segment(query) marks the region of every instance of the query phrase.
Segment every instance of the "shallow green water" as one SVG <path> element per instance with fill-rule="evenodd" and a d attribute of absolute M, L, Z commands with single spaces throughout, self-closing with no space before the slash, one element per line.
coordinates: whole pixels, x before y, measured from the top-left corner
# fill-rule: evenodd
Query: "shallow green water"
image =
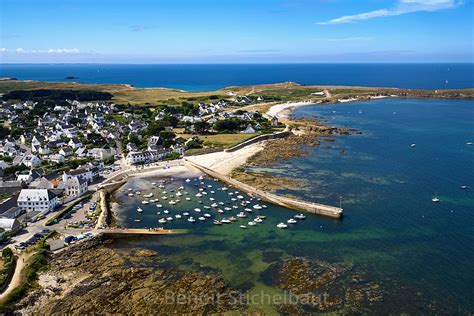
<path fill-rule="evenodd" d="M 286 230 L 277 229 L 276 224 L 293 216 L 295 211 L 273 206 L 252 214 L 266 214 L 265 223 L 242 230 L 238 224 L 215 226 L 210 222 L 190 224 L 184 220 L 174 221 L 165 227 L 190 228 L 192 233 L 182 236 L 140 239 L 116 244 L 116 248 L 147 247 L 167 255 L 170 261 L 185 269 L 207 269 L 219 271 L 233 286 L 243 290 L 273 292 L 279 290 L 264 284 L 261 274 L 273 260 L 280 256 L 302 256 L 334 262 L 349 262 L 368 270 L 377 280 L 392 279 L 416 289 L 437 302 L 449 302 L 450 306 L 472 311 L 474 256 L 473 244 L 474 204 L 474 147 L 465 143 L 474 141 L 474 102 L 445 100 L 379 100 L 347 104 L 300 108 L 294 115 L 301 116 L 318 116 L 331 124 L 360 129 L 361 135 L 335 136 L 336 142 L 322 142 L 319 147 L 308 148 L 311 155 L 283 162 L 263 170 L 307 180 L 306 185 L 297 192 L 287 191 L 282 192 L 337 206 L 341 197 L 346 216 L 340 221 L 309 215 L 302 221 Z M 124 222 L 127 226 L 158 227 L 157 206 L 140 204 L 142 198 L 123 198 Z M 188 184 L 182 179 L 167 185 L 167 190 L 183 185 L 193 199 L 170 206 L 160 201 L 173 214 L 188 210 L 195 217 L 194 208 L 212 204 L 206 197 L 202 205 L 197 204 L 195 180 Z M 404 311 L 402 296 L 387 298 L 387 306 L 401 306 L 396 312 Z M 228 191 L 216 191 L 216 201 L 229 201 Z M 204 185 L 214 185 L 208 191 L 223 186 L 207 178 Z M 436 194 L 442 202 L 435 205 L 430 201 Z M 138 205 L 145 211 L 140 215 L 135 211 Z M 151 182 L 158 179 L 150 179 L 144 183 L 151 189 Z M 219 217 L 214 209 L 208 211 L 214 217 Z M 465 190 L 460 189 L 461 185 L 473 186 Z M 264 310 L 271 311 L 272 306 L 264 306 Z M 236 210 L 228 212 L 235 216 Z"/>

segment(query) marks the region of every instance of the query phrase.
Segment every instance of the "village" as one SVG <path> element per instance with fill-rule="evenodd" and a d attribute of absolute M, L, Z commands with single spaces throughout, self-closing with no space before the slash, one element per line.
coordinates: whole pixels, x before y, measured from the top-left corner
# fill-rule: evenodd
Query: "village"
<path fill-rule="evenodd" d="M 97 186 L 110 175 L 133 166 L 146 165 L 181 158 L 186 152 L 207 147 L 200 135 L 212 135 L 229 134 L 247 136 L 242 140 L 274 131 L 280 126 L 277 117 L 266 119 L 260 112 L 240 110 L 242 106 L 263 102 L 263 97 L 253 97 L 229 95 L 229 99 L 217 99 L 212 102 L 182 103 L 180 107 L 162 106 L 153 111 L 145 107 L 116 104 L 109 102 L 87 102 L 75 100 L 9 100 L 0 102 L 0 119 L 3 123 L 0 129 L 0 241 L 5 245 L 13 241 L 18 250 L 26 246 L 25 241 L 36 240 L 34 233 L 40 233 L 45 226 L 35 223 L 46 221 L 54 212 L 88 198 L 97 190 Z M 94 204 L 81 222 L 69 223 L 65 228 L 93 227 L 98 220 Z M 38 228 L 25 236 L 25 228 L 32 225 Z M 16 240 L 15 235 L 24 235 Z M 74 207 L 83 206 L 84 202 Z"/>

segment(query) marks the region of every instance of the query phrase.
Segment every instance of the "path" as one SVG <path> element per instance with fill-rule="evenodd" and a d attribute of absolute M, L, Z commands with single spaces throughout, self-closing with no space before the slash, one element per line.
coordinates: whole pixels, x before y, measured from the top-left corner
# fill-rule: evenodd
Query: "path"
<path fill-rule="evenodd" d="M 16 265 L 14 274 L 8 286 L 4 292 L 0 294 L 0 301 L 4 299 L 10 294 L 12 290 L 20 285 L 21 279 L 21 274 L 30 257 L 36 252 L 32 251 L 32 252 L 25 253 L 27 252 L 22 252 L 18 257 Z"/>

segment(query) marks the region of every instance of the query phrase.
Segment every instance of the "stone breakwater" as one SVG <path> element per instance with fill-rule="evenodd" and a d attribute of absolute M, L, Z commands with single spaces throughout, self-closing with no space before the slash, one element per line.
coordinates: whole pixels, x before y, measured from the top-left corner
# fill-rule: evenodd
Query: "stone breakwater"
<path fill-rule="evenodd" d="M 194 167 L 212 177 L 229 184 L 251 195 L 258 196 L 263 200 L 271 203 L 289 208 L 334 218 L 342 218 L 343 214 L 343 209 L 337 207 L 303 201 L 292 198 L 284 197 L 255 188 L 249 185 L 228 177 L 196 163 L 188 160 L 185 157 L 185 161 L 190 164 L 190 166 Z"/>

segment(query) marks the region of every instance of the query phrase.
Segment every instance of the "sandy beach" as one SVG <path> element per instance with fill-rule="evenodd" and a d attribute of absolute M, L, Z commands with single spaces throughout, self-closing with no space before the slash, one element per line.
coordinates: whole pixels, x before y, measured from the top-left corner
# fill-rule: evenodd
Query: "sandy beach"
<path fill-rule="evenodd" d="M 287 102 L 289 103 L 284 103 L 275 105 L 270 108 L 266 113 L 267 116 L 270 117 L 276 116 L 278 118 L 288 118 L 292 111 L 296 108 L 309 105 L 314 104 L 314 102 Z"/>
<path fill-rule="evenodd" d="M 249 158 L 258 152 L 263 149 L 263 143 L 256 143 L 258 144 L 253 144 L 232 152 L 228 152 L 224 151 L 213 153 L 186 157 L 186 159 L 203 166 L 225 175 L 229 175 L 232 170 L 246 163 Z"/>

